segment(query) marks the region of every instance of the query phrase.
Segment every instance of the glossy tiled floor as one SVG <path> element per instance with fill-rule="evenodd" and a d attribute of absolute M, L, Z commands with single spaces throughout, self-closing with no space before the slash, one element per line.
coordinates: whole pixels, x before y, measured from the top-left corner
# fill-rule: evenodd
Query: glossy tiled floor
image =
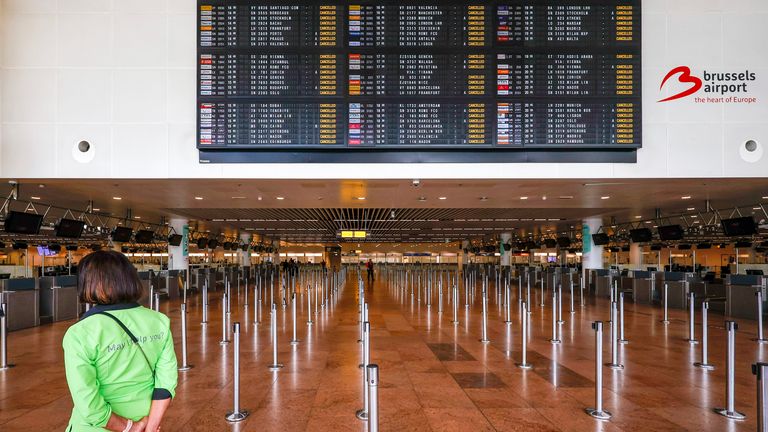
<path fill-rule="evenodd" d="M 713 413 L 711 408 L 724 405 L 725 339 L 722 316 L 710 314 L 710 361 L 717 367 L 708 373 L 691 366 L 699 357 L 700 346 L 687 344 L 687 318 L 684 311 L 671 311 L 672 324 L 661 325 L 659 309 L 627 303 L 625 332 L 630 344 L 621 346 L 622 372 L 604 368 L 605 408 L 615 415 L 609 422 L 599 422 L 584 414 L 583 409 L 594 404 L 594 335 L 590 322 L 608 319 L 608 301 L 590 299 L 571 316 L 567 296 L 563 303 L 562 345 L 552 345 L 550 305 L 542 309 L 536 299 L 530 321 L 529 361 L 535 366 L 526 372 L 514 366 L 520 360 L 520 322 L 516 300 L 512 302 L 512 325 L 504 325 L 504 312 L 491 293 L 488 330 L 490 344 L 480 343 L 480 296 L 470 309 L 459 308 L 459 325 L 452 325 L 452 307 L 445 296 L 445 313 L 439 314 L 437 295 L 430 309 L 398 288 L 379 281 L 367 292 L 372 330 L 372 362 L 380 364 L 380 430 L 385 431 L 714 431 L 755 431 L 755 381 L 749 365 L 765 358 L 765 348 L 749 340 L 755 336 L 755 323 L 742 320 L 737 338 L 736 371 L 736 408 L 749 416 L 745 422 L 731 421 Z M 362 406 L 356 284 L 349 283 L 338 298 L 316 316 L 314 326 L 306 326 L 306 296 L 299 296 L 299 346 L 288 345 L 291 335 L 290 308 L 279 313 L 280 360 L 286 367 L 277 373 L 267 370 L 271 360 L 268 319 L 256 327 L 244 315 L 246 309 L 233 300 L 233 321 L 243 321 L 241 356 L 242 405 L 252 416 L 240 424 L 228 425 L 223 416 L 231 406 L 233 345 L 221 346 L 221 314 L 217 294 L 212 294 L 210 323 L 205 327 L 200 325 L 201 311 L 197 297 L 190 300 L 189 351 L 193 370 L 181 374 L 178 392 L 163 429 L 167 431 L 364 431 L 366 426 L 353 415 Z M 18 367 L 0 373 L 0 431 L 63 431 L 72 407 L 62 369 L 61 338 L 70 322 L 11 333 L 10 358 Z M 160 309 L 175 319 L 179 313 L 179 304 L 163 304 Z M 606 325 L 605 360 L 610 355 Z"/>

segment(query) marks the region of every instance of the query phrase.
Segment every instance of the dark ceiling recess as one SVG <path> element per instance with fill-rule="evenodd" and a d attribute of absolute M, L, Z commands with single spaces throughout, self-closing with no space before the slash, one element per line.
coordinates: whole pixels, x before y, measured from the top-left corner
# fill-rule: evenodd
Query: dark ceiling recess
<path fill-rule="evenodd" d="M 520 234 L 521 230 L 543 234 L 542 228 L 551 226 L 553 236 L 569 229 L 572 224 L 595 211 L 591 209 L 527 209 L 505 208 L 377 208 L 370 209 L 358 208 L 314 208 L 248 209 L 226 208 L 186 209 L 164 209 L 169 212 L 202 221 L 211 226 L 219 224 L 257 233 L 287 241 L 302 242 L 340 242 L 339 232 L 343 230 L 358 230 L 367 232 L 366 242 L 440 242 L 461 240 L 483 236 L 491 236 L 506 233 Z M 561 215 L 563 218 L 555 218 L 551 215 Z"/>

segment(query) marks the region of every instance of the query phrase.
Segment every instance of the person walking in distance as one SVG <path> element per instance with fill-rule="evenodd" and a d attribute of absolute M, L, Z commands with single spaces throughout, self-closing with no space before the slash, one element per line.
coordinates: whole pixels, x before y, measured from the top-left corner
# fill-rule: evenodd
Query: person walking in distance
<path fill-rule="evenodd" d="M 369 259 L 366 264 L 367 272 L 367 276 L 368 282 L 372 284 L 374 280 L 374 265 L 371 259 Z"/>

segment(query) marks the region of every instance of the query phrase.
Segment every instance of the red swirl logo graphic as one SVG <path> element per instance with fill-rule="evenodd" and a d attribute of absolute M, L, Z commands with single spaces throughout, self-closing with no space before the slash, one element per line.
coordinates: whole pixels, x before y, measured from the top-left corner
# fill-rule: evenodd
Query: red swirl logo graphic
<path fill-rule="evenodd" d="M 674 100 L 689 96 L 695 93 L 701 89 L 703 84 L 701 79 L 691 74 L 691 69 L 687 66 L 678 66 L 670 71 L 663 80 L 660 87 L 660 91 L 669 79 L 675 75 L 679 75 L 678 80 L 681 83 L 692 85 L 686 90 L 658 101 L 659 102 L 665 102 Z"/>

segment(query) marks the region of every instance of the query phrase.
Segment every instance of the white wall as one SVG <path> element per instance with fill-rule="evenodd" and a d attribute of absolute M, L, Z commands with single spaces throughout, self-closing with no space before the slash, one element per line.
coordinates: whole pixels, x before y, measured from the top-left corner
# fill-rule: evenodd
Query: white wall
<path fill-rule="evenodd" d="M 547 164 L 427 165 L 237 165 L 199 165 L 195 146 L 196 0 L 0 0 L 2 53 L 0 76 L 0 177 L 5 178 L 351 178 L 579 178 L 684 177 L 735 177 L 766 176 L 768 165 L 768 0 L 643 0 L 644 147 L 638 154 L 638 164 Z M 751 93 L 762 101 L 752 107 L 699 106 L 689 100 L 659 104 L 659 85 L 666 72 L 679 65 L 689 65 L 695 70 L 736 71 L 747 68 L 759 75 Z M 767 154 L 753 162 L 744 161 L 739 149 L 747 139 L 755 139 Z M 72 148 L 83 138 L 93 143 L 95 157 L 84 164 L 74 159 Z"/>

